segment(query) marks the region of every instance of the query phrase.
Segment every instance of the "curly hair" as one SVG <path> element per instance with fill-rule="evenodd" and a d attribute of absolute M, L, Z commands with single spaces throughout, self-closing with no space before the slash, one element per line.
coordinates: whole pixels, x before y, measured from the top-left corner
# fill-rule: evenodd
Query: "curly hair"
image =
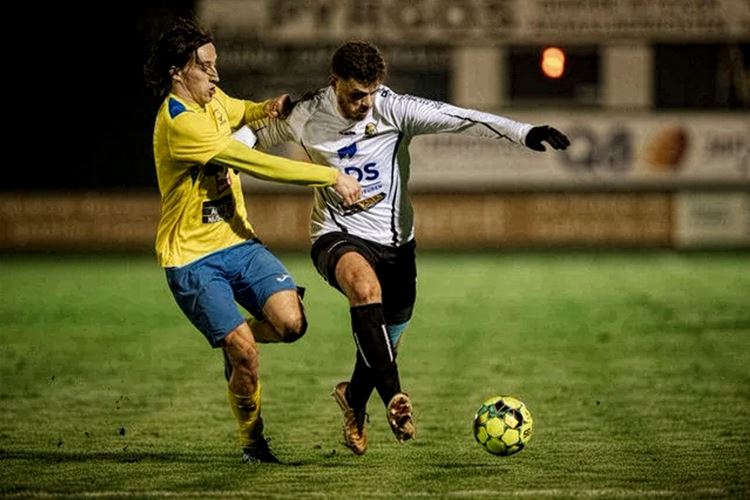
<path fill-rule="evenodd" d="M 386 75 L 386 63 L 379 49 L 374 45 L 369 42 L 363 41 L 349 41 L 338 48 L 333 54 L 331 64 L 331 71 L 333 75 L 344 80 L 352 78 L 357 81 L 364 84 L 370 84 L 375 82 L 384 80 Z"/>
<path fill-rule="evenodd" d="M 206 44 L 213 42 L 213 37 L 209 31 L 200 27 L 191 19 L 182 18 L 177 20 L 175 24 L 163 33 L 152 49 L 150 56 L 144 67 L 144 74 L 146 85 L 157 98 L 164 98 L 168 93 L 172 84 L 171 68 L 183 68 L 191 60 L 197 49 Z"/>

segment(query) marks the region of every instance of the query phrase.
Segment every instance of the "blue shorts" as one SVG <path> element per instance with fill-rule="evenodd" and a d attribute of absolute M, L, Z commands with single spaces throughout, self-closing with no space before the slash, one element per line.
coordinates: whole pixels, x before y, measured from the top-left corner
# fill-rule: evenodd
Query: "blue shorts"
<path fill-rule="evenodd" d="M 263 244 L 255 239 L 213 253 L 185 266 L 166 268 L 166 275 L 169 286 L 179 306 L 188 318 L 203 334 L 213 347 L 220 347 L 225 336 L 245 321 L 236 304 L 237 302 L 257 319 L 263 319 L 262 309 L 269 297 L 280 290 L 296 290 L 296 284 L 286 268 Z"/>

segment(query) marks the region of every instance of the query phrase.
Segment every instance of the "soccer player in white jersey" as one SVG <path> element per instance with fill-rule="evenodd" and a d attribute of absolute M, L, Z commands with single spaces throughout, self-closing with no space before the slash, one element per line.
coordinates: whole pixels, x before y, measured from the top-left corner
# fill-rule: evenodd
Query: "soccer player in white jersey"
<path fill-rule="evenodd" d="M 311 257 L 318 271 L 329 284 L 343 293 L 349 301 L 353 334 L 357 350 L 355 365 L 350 380 L 335 385 L 333 395 L 343 411 L 345 444 L 356 454 L 361 455 L 367 450 L 366 405 L 374 387 L 386 406 L 386 417 L 397 439 L 402 443 L 416 434 L 410 397 L 401 390 L 395 352 L 400 338 L 412 315 L 416 286 L 415 239 L 412 207 L 406 190 L 410 172 L 409 143 L 416 135 L 448 132 L 487 138 L 505 139 L 539 151 L 545 151 L 544 141 L 556 149 L 566 149 L 569 139 L 555 128 L 518 122 L 508 118 L 407 95 L 400 95 L 383 85 L 386 73 L 386 64 L 379 50 L 369 42 L 353 41 L 340 46 L 333 55 L 329 86 L 305 97 L 295 104 L 287 119 L 265 119 L 251 124 L 263 149 L 289 140 L 300 144 L 314 163 L 326 164 L 355 177 L 362 185 L 363 195 L 353 206 L 345 206 L 329 188 L 316 188 L 310 229 L 312 241 Z"/>
<path fill-rule="evenodd" d="M 362 189 L 353 178 L 333 168 L 289 160 L 256 151 L 247 140 L 234 132 L 244 124 L 263 117 L 274 116 L 283 110 L 283 98 L 259 103 L 232 98 L 218 88 L 217 52 L 210 34 L 190 20 L 180 20 L 160 37 L 146 66 L 147 82 L 156 95 L 164 99 L 156 117 L 153 140 L 155 164 L 161 198 L 161 213 L 156 240 L 156 253 L 176 302 L 213 348 L 222 348 L 227 363 L 228 399 L 238 424 L 238 432 L 245 462 L 278 462 L 264 438 L 261 414 L 261 390 L 257 342 L 270 341 L 293 342 L 305 333 L 306 321 L 296 285 L 284 266 L 258 239 L 247 217 L 240 176 L 241 172 L 280 182 L 331 187 L 350 203 L 357 200 Z M 236 301 L 255 317 L 247 322 L 238 309 Z"/>

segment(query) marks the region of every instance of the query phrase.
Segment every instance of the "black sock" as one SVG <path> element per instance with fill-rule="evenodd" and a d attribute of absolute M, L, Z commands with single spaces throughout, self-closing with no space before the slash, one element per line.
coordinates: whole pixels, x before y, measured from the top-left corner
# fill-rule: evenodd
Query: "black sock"
<path fill-rule="evenodd" d="M 350 404 L 356 408 L 362 408 L 368 399 L 372 389 L 367 390 L 367 379 L 373 385 L 386 405 L 395 394 L 401 392 L 398 370 L 395 358 L 395 353 L 385 327 L 385 320 L 381 303 L 351 307 L 352 328 L 358 352 L 357 363 L 361 363 L 361 368 L 368 369 L 370 373 L 358 373 L 356 363 L 352 381 L 355 387 L 350 386 Z"/>
<path fill-rule="evenodd" d="M 374 377 L 370 368 L 364 362 L 358 350 L 356 360 L 348 388 L 347 397 L 350 406 L 357 411 L 364 410 L 369 399 L 375 387 Z"/>
<path fill-rule="evenodd" d="M 351 377 L 349 385 L 347 390 L 346 397 L 349 404 L 355 411 L 365 410 L 370 397 L 375 387 L 374 377 L 371 370 L 364 362 L 358 350 L 357 352 L 356 361 Z"/>

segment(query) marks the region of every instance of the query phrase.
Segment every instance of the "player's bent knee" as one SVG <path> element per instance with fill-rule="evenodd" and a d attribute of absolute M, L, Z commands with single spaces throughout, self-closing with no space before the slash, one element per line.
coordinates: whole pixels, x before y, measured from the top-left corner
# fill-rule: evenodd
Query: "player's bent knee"
<path fill-rule="evenodd" d="M 351 301 L 356 304 L 364 304 L 376 302 L 380 302 L 381 299 L 380 294 L 380 288 L 378 283 L 365 280 L 352 282 L 349 288 Z"/>
<path fill-rule="evenodd" d="M 294 342 L 298 340 L 306 333 L 308 325 L 304 314 L 300 314 L 300 315 L 283 323 L 282 327 L 282 331 L 280 332 L 283 342 L 288 343 Z"/>

